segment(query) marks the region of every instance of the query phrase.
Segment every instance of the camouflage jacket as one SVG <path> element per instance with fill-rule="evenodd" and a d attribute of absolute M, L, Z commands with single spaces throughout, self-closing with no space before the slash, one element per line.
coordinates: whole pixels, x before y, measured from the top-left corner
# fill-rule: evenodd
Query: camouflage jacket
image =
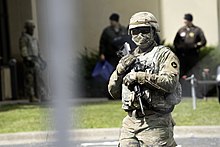
<path fill-rule="evenodd" d="M 20 51 L 22 58 L 31 57 L 38 57 L 40 55 L 39 51 L 38 42 L 36 38 L 26 33 L 22 33 L 22 34 L 19 40 L 19 45 Z"/>
<path fill-rule="evenodd" d="M 45 69 L 47 65 L 43 58 L 42 57 L 40 53 L 38 42 L 36 38 L 26 33 L 22 33 L 22 34 L 19 40 L 19 45 L 21 57 L 23 58 L 24 64 L 28 67 L 35 67 L 41 69 Z"/>
<path fill-rule="evenodd" d="M 178 103 L 179 103 L 179 98 L 181 95 L 181 86 L 179 83 L 179 61 L 175 54 L 168 48 L 163 46 L 156 46 L 149 52 L 141 53 L 140 49 L 136 48 L 133 54 L 140 60 L 141 64 L 145 64 L 147 68 L 142 71 L 146 73 L 138 78 L 138 82 L 142 87 L 144 94 L 142 98 L 146 100 L 144 102 L 146 106 L 150 106 L 156 109 L 164 109 L 169 108 Z M 133 91 L 131 90 L 123 84 L 123 79 L 125 75 L 118 75 L 116 70 L 112 74 L 108 85 L 108 89 L 110 94 L 115 98 L 122 98 L 123 106 L 122 104 L 123 109 L 133 109 L 134 107 L 132 101 L 126 103 L 125 98 L 132 99 Z M 119 61 L 120 65 L 123 58 Z"/>

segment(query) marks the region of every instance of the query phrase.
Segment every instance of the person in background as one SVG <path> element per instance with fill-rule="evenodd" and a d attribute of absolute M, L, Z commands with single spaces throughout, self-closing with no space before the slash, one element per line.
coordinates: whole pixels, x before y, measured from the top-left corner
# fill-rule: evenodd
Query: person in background
<path fill-rule="evenodd" d="M 120 58 L 118 57 L 116 52 L 123 46 L 124 42 L 124 38 L 127 34 L 127 30 L 126 27 L 122 26 L 119 21 L 120 17 L 119 14 L 115 13 L 114 13 L 109 16 L 110 26 L 107 26 L 103 31 L 101 35 L 99 47 L 100 58 L 102 61 L 105 60 L 107 61 L 115 68 Z"/>
<path fill-rule="evenodd" d="M 23 60 L 24 66 L 24 85 L 25 85 L 24 89 L 24 93 L 25 97 L 29 98 L 30 103 L 31 102 L 39 102 L 42 100 L 46 99 L 46 87 L 42 77 L 42 72 L 46 67 L 46 63 L 41 56 L 38 44 L 38 40 L 33 36 L 34 34 L 35 25 L 33 21 L 31 20 L 27 20 L 24 24 L 24 32 L 22 32 L 21 37 L 20 35 L 19 42 L 20 54 Z"/>
<path fill-rule="evenodd" d="M 206 40 L 205 36 L 201 28 L 198 27 L 193 24 L 193 18 L 192 14 L 188 13 L 184 15 L 184 26 L 180 28 L 176 34 L 175 38 L 173 43 L 176 51 L 176 54 L 180 61 L 180 77 L 183 77 L 180 79 L 183 89 L 183 95 L 185 96 L 189 96 L 191 95 L 190 84 L 188 81 L 185 81 L 185 78 L 194 74 L 194 75 L 196 79 L 200 79 L 201 77 L 200 69 L 199 64 L 197 64 L 199 61 L 200 49 L 205 46 L 207 41 Z M 201 86 L 197 84 L 196 91 L 196 95 L 197 97 L 202 98 Z"/>
<path fill-rule="evenodd" d="M 185 25 L 179 29 L 175 36 L 174 41 L 173 43 L 176 51 L 176 55 L 177 55 L 180 61 L 180 74 L 181 76 L 186 75 L 191 76 L 188 74 L 192 74 L 194 70 L 193 69 L 193 68 L 197 63 L 199 60 L 199 55 L 201 47 L 204 47 L 206 44 L 206 39 L 204 34 L 201 28 L 198 27 L 193 24 L 193 18 L 192 14 L 188 13 L 184 15 L 184 23 Z M 189 71 L 191 70 L 192 72 Z"/>
<path fill-rule="evenodd" d="M 111 64 L 114 70 L 120 58 L 117 54 L 117 53 L 121 47 L 122 47 L 125 42 L 126 38 L 128 38 L 127 32 L 127 28 L 120 24 L 120 18 L 119 14 L 115 13 L 112 13 L 109 17 L 109 19 L 110 25 L 103 29 L 100 39 L 99 44 L 99 49 L 100 61 L 104 63 L 104 61 L 106 61 Z M 107 89 L 108 79 L 106 82 L 105 80 L 103 84 L 104 86 L 103 93 L 105 97 L 108 97 L 108 99 L 112 99 L 112 98 L 109 94 Z M 100 91 L 101 93 L 101 90 Z"/>

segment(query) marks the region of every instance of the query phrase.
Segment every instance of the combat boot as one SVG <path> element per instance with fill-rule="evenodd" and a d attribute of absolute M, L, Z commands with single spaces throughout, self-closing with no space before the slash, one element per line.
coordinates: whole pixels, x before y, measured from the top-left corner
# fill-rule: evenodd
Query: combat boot
<path fill-rule="evenodd" d="M 30 103 L 39 103 L 40 102 L 39 99 L 34 96 L 31 96 L 29 100 Z"/>

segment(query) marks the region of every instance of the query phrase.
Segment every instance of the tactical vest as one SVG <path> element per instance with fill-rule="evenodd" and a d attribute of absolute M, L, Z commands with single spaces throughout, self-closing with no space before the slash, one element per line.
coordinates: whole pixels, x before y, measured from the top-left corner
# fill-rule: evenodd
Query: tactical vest
<path fill-rule="evenodd" d="M 180 102 L 181 94 L 181 86 L 178 82 L 177 87 L 177 88 L 174 93 L 170 94 L 166 93 L 165 92 L 160 90 L 150 89 L 143 85 L 142 86 L 141 88 L 143 93 L 142 98 L 142 102 L 144 106 L 145 109 L 153 110 L 162 113 L 168 113 L 172 111 L 174 107 L 174 105 Z M 160 50 L 164 48 L 164 46 L 158 46 L 153 48 L 151 52 L 146 53 L 142 53 L 137 56 L 138 64 L 143 67 L 142 71 L 152 74 L 158 74 L 159 72 L 159 62 Z M 126 111 L 137 109 L 140 107 L 138 101 L 135 100 L 135 96 L 134 91 L 129 90 L 128 87 L 123 84 L 122 85 L 122 108 Z"/>
<path fill-rule="evenodd" d="M 38 44 L 37 39 L 27 34 L 24 34 L 25 39 L 27 44 L 27 50 L 28 56 L 32 56 L 37 57 L 39 53 Z"/>

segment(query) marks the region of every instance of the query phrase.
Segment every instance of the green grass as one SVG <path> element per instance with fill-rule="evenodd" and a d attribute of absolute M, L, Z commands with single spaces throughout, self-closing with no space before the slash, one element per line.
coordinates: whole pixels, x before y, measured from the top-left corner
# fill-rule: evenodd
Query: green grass
<path fill-rule="evenodd" d="M 172 115 L 177 125 L 180 126 L 187 125 L 185 126 L 198 125 L 220 125 L 220 104 L 219 104 L 217 99 L 211 98 L 206 101 L 205 100 L 197 99 L 197 103 L 196 108 L 197 109 L 193 110 L 192 105 L 192 99 L 183 99 L 183 100 L 180 104 L 176 106 Z"/>
<path fill-rule="evenodd" d="M 86 104 L 79 106 L 75 109 L 76 114 L 77 114 L 75 118 L 77 120 L 76 125 L 77 128 L 99 128 L 120 127 L 122 118 L 126 116 L 126 114 L 121 108 L 121 102 L 117 101 L 108 101 L 110 102 L 94 103 Z"/>
<path fill-rule="evenodd" d="M 47 122 L 51 122 L 51 118 L 46 114 L 50 113 L 54 109 L 43 106 L 38 105 L 18 104 L 0 106 L 0 133 L 26 132 L 35 131 L 43 131 L 52 129 L 52 124 Z M 75 128 L 117 128 L 121 126 L 122 119 L 126 116 L 126 112 L 121 109 L 121 101 L 106 101 L 108 102 L 92 103 L 82 104 L 77 106 L 73 108 L 73 112 Z M 192 104 L 192 99 L 183 99 L 181 103 L 176 106 L 172 114 L 177 126 L 194 125 L 220 125 L 220 105 L 218 102 L 217 98 L 211 98 L 206 101 L 199 99 L 197 101 L 197 109 L 193 111 Z"/>
<path fill-rule="evenodd" d="M 120 127 L 123 118 L 126 114 L 121 108 L 121 102 L 119 101 L 111 101 L 109 102 L 102 103 L 84 104 L 80 106 L 79 106 L 75 109 L 77 114 L 77 119 L 78 123 L 76 123 L 76 127 L 79 128 L 109 128 Z M 172 114 L 175 121 L 178 126 L 193 125 L 220 125 L 220 106 L 216 98 L 211 98 L 206 101 L 199 99 L 197 101 L 197 109 L 193 111 L 192 104 L 192 99 L 183 99 L 181 103 L 175 107 L 175 108 Z"/>
<path fill-rule="evenodd" d="M 18 104 L 14 105 L 10 104 L 11 105 L 5 105 L 0 107 L 0 133 L 6 133 L 11 132 L 9 133 L 17 132 L 21 132 L 38 131 L 45 130 L 46 127 L 44 119 L 46 118 L 45 112 L 47 111 L 45 107 L 42 107 L 38 105 L 26 105 Z"/>

